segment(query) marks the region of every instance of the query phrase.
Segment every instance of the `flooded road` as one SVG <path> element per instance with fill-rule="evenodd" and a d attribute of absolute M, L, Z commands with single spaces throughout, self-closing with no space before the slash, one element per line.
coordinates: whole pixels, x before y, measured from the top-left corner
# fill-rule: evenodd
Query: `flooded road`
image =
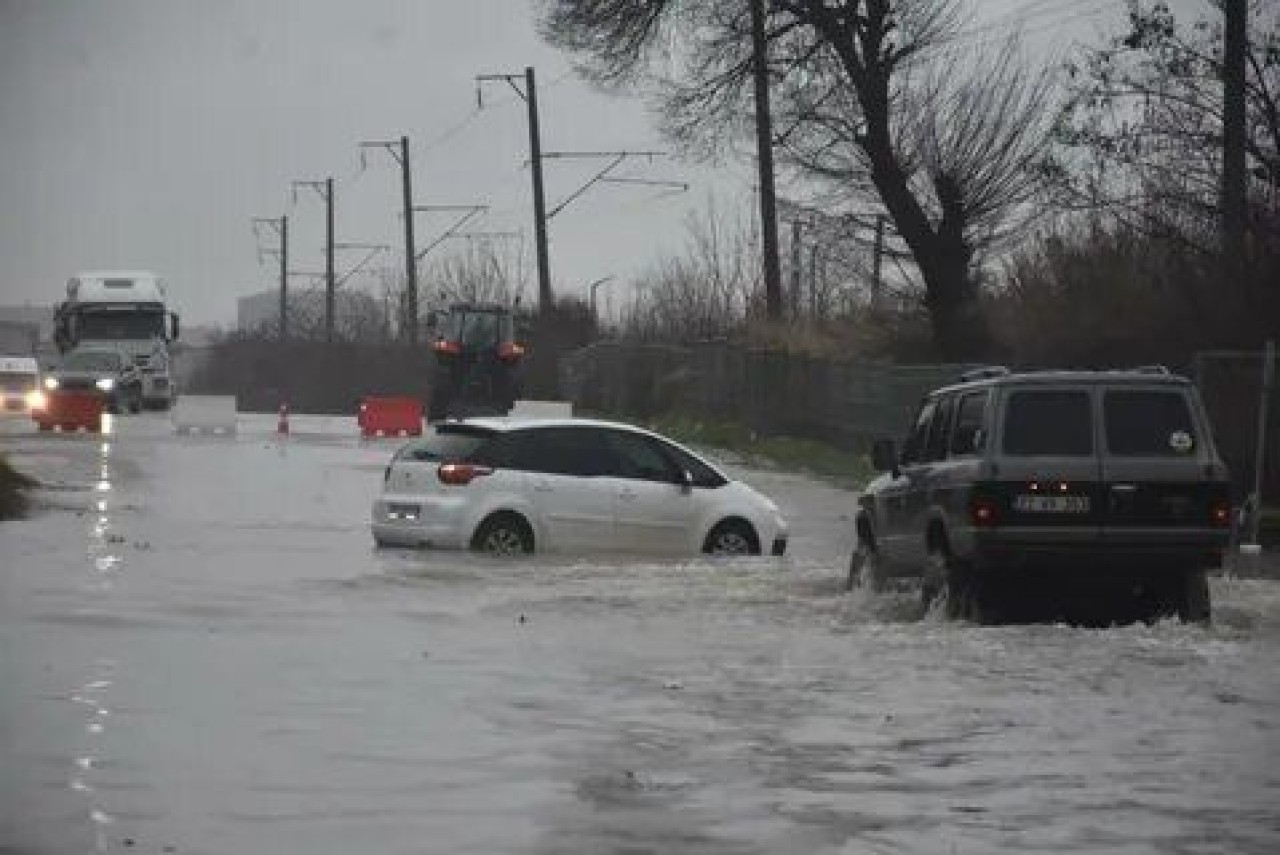
<path fill-rule="evenodd" d="M 774 497 L 793 523 L 793 555 L 784 560 L 658 562 L 637 558 L 492 562 L 468 555 L 373 550 L 366 518 L 394 442 L 359 443 L 348 420 L 294 420 L 295 435 L 278 443 L 270 419 L 243 418 L 238 438 L 174 437 L 163 416 L 122 418 L 109 438 L 0 434 L 15 463 L 50 484 L 31 520 L 0 524 L 0 852 L 369 853 L 1274 853 L 1280 850 L 1280 583 L 1214 579 L 1214 626 L 1165 624 L 1098 630 L 1051 626 L 985 628 L 943 621 L 903 596 L 842 593 L 852 495 L 797 476 L 746 471 L 745 479 Z"/>

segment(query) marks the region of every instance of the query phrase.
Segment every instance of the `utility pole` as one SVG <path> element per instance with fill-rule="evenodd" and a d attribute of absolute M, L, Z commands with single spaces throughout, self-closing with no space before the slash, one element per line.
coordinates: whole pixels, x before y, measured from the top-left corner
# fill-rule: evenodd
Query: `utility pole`
<path fill-rule="evenodd" d="M 552 309 L 554 297 L 552 291 L 547 234 L 540 134 L 535 73 L 533 67 L 525 67 L 526 100 L 528 108 L 528 119 L 534 212 L 535 240 L 539 289 L 539 311 L 544 314 Z"/>
<path fill-rule="evenodd" d="M 756 132 L 758 155 L 762 246 L 767 317 L 772 320 L 780 320 L 783 313 L 779 256 L 772 142 L 772 128 L 769 101 L 768 68 L 764 0 L 750 0 L 751 4 Z"/>
<path fill-rule="evenodd" d="M 791 223 L 791 293 L 790 298 L 792 319 L 797 322 L 800 318 L 802 269 L 802 236 L 803 222 L 798 219 L 793 219 Z"/>
<path fill-rule="evenodd" d="M 407 135 L 402 135 L 400 140 L 401 150 L 403 211 L 405 234 L 405 249 L 407 334 L 406 339 L 410 347 L 416 347 L 418 342 L 419 320 L 414 233 L 413 200 L 409 142 Z"/>
<path fill-rule="evenodd" d="M 1224 102 L 1223 134 L 1222 211 L 1222 250 L 1227 261 L 1233 265 L 1243 262 L 1247 224 L 1246 169 L 1246 77 L 1248 0 L 1225 0 L 1223 6 L 1225 18 L 1223 72 Z"/>
<path fill-rule="evenodd" d="M 819 318 L 819 243 L 815 240 L 810 246 L 809 271 L 809 278 L 810 316 L 812 321 L 817 322 Z"/>
<path fill-rule="evenodd" d="M 333 178 L 328 178 L 325 182 L 326 220 L 326 342 L 331 344 L 334 340 L 335 322 L 335 304 L 336 290 L 334 256 L 334 197 Z"/>
<path fill-rule="evenodd" d="M 879 214 L 876 219 L 875 234 L 873 249 L 873 271 L 871 304 L 873 309 L 880 307 L 883 287 L 882 270 L 884 247 L 884 240 L 885 218 L 883 214 Z"/>
<path fill-rule="evenodd" d="M 325 321 L 326 341 L 331 344 L 334 339 L 334 317 L 336 284 L 334 262 L 334 178 L 329 178 L 322 180 L 294 180 L 292 184 L 295 202 L 298 187 L 309 187 L 314 190 L 326 201 L 326 268 L 325 272 L 326 288 L 326 316 Z"/>
<path fill-rule="evenodd" d="M 280 218 L 280 233 L 279 272 L 280 282 L 278 335 L 280 343 L 285 343 L 287 339 L 287 325 L 288 305 L 287 301 L 288 271 L 288 218 L 286 214 Z"/>
<path fill-rule="evenodd" d="M 540 133 L 535 72 L 532 67 L 526 67 L 523 75 L 524 87 L 523 91 L 516 81 L 520 79 L 520 74 L 486 74 L 477 76 L 477 102 L 482 105 L 480 83 L 499 80 L 507 82 L 526 103 L 528 112 L 528 126 L 534 212 L 534 223 L 539 293 L 539 313 L 550 312 L 555 301 L 552 289 L 546 225 L 546 217 Z"/>
<path fill-rule="evenodd" d="M 280 342 L 285 342 L 287 334 L 287 284 L 289 276 L 288 267 L 288 217 L 284 215 L 278 218 L 254 217 L 253 222 L 255 234 L 259 241 L 259 264 L 264 254 L 273 254 L 277 256 L 279 264 L 279 304 L 278 337 Z M 257 228 L 263 225 L 270 227 L 278 236 L 279 244 L 278 249 L 264 249 L 261 245 L 261 236 Z"/>
<path fill-rule="evenodd" d="M 402 135 L 398 141 L 368 141 L 360 143 L 361 149 L 376 147 L 386 149 L 400 164 L 402 175 L 402 199 L 405 236 L 405 296 L 403 306 L 401 335 L 410 346 L 418 344 L 419 318 L 416 267 L 417 258 L 415 250 L 411 167 L 408 137 Z"/>

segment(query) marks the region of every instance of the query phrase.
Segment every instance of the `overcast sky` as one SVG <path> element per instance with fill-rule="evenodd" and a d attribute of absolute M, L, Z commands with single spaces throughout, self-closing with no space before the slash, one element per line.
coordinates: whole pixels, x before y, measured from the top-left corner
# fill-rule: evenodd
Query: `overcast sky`
<path fill-rule="evenodd" d="M 641 99 L 600 96 L 569 73 L 568 59 L 538 40 L 533 1 L 513 0 L 0 0 L 0 304 L 50 305 L 60 297 L 66 279 L 78 270 L 131 267 L 155 270 L 170 279 L 173 301 L 187 323 L 233 323 L 236 297 L 275 286 L 273 262 L 260 267 L 250 220 L 289 213 L 294 270 L 323 270 L 323 204 L 316 194 L 290 195 L 291 179 L 337 178 L 337 240 L 400 245 L 399 172 L 393 160 L 375 151 L 362 171 L 357 146 L 360 140 L 411 136 L 417 204 L 486 203 L 493 208 L 476 229 L 531 232 L 524 103 L 500 85 L 486 90 L 487 109 L 476 111 L 476 73 L 538 71 L 544 150 L 666 149 Z M 673 161 L 628 163 L 618 174 L 690 181 L 690 193 L 658 198 L 659 190 L 626 186 L 598 186 L 555 219 L 551 227 L 553 276 L 558 290 L 573 293 L 603 275 L 624 279 L 680 244 L 685 213 L 715 195 L 723 204 L 750 189 L 750 162 L 715 168 Z M 977 10 L 980 21 L 1026 16 L 1033 44 L 1051 49 L 1121 17 L 1123 0 L 986 0 Z M 571 192 L 599 167 L 589 163 L 547 165 L 549 205 Z M 424 214 L 417 221 L 420 247 L 450 224 L 446 215 Z M 340 253 L 339 269 L 359 260 L 359 252 Z"/>

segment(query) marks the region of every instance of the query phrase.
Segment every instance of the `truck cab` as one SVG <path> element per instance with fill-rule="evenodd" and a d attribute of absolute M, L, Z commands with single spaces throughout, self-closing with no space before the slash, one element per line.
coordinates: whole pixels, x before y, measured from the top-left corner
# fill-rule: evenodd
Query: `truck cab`
<path fill-rule="evenodd" d="M 55 308 L 55 342 L 60 352 L 65 353 L 81 347 L 112 349 L 121 352 L 136 366 L 141 377 L 141 404 L 150 408 L 168 409 L 176 397 L 169 346 L 179 336 L 179 317 L 168 308 L 165 282 L 155 274 L 145 271 L 98 271 L 78 274 L 67 282 L 67 299 Z"/>

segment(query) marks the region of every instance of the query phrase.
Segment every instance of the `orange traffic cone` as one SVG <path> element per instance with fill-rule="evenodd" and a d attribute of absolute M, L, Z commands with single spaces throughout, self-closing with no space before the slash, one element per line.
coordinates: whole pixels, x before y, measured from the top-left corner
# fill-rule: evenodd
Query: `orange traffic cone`
<path fill-rule="evenodd" d="M 281 435 L 288 435 L 290 431 L 288 419 L 288 404 L 282 402 L 279 409 L 279 413 L 277 429 L 277 433 Z"/>

